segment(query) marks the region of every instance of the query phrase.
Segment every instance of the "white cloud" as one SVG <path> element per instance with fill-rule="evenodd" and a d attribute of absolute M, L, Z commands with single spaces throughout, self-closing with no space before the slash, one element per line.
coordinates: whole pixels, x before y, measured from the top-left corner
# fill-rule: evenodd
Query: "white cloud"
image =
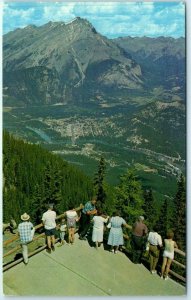
<path fill-rule="evenodd" d="M 60 21 L 69 20 L 75 17 L 75 16 L 73 13 L 73 9 L 75 5 L 74 3 L 69 3 L 69 4 L 61 6 L 53 6 L 55 7 L 49 6 L 45 6 L 43 9 L 42 20 L 43 18 L 44 22 L 47 22 L 51 20 Z"/>
<path fill-rule="evenodd" d="M 7 30 L 11 30 L 17 27 L 23 27 L 23 24 L 31 24 L 42 25 L 50 21 L 62 21 L 67 22 L 76 17 L 77 16 L 88 19 L 95 27 L 97 31 L 110 37 L 120 35 L 132 35 L 136 36 L 152 34 L 152 36 L 156 35 L 183 35 L 185 26 L 184 21 L 184 5 L 181 3 L 171 5 L 170 3 L 165 4 L 161 2 L 158 4 L 155 2 L 78 2 L 49 2 L 43 3 L 37 2 L 33 5 L 28 2 L 27 6 L 13 4 L 12 6 L 7 4 L 4 7 L 4 27 Z"/>
<path fill-rule="evenodd" d="M 4 6 L 4 8 L 3 13 L 4 11 L 4 16 L 11 18 L 18 17 L 22 18 L 27 19 L 31 18 L 34 14 L 35 12 L 35 8 L 30 8 L 26 10 L 20 9 L 15 9 L 11 8 L 8 5 Z"/>

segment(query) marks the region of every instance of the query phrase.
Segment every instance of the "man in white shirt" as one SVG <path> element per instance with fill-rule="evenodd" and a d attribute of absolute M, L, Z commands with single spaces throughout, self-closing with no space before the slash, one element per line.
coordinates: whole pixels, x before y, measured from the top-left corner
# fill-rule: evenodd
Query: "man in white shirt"
<path fill-rule="evenodd" d="M 53 204 L 49 204 L 48 206 L 48 210 L 43 214 L 42 219 L 43 224 L 45 229 L 45 233 L 47 240 L 47 252 L 50 253 L 51 253 L 51 248 L 54 252 L 55 248 L 54 246 L 55 244 L 56 225 L 56 213 L 57 212 L 53 211 Z"/>
<path fill-rule="evenodd" d="M 158 262 L 160 251 L 161 246 L 162 248 L 162 240 L 161 236 L 157 233 L 157 227 L 155 226 L 153 226 L 153 230 L 150 231 L 148 236 L 149 248 L 150 266 L 150 270 L 151 274 L 155 274 L 157 273 L 156 268 Z"/>

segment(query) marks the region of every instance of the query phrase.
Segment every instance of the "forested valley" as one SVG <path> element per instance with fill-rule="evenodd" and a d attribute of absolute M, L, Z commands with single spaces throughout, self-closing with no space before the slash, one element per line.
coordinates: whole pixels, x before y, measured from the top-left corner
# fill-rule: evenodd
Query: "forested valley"
<path fill-rule="evenodd" d="M 154 224 L 158 224 L 158 231 L 164 239 L 167 229 L 172 228 L 175 233 L 175 238 L 179 246 L 182 250 L 186 250 L 186 202 L 185 179 L 183 175 L 177 178 L 177 190 L 171 202 L 167 197 L 159 205 L 153 195 L 152 189 L 143 189 L 141 182 L 134 169 L 128 169 L 125 174 L 121 174 L 120 181 L 117 186 L 112 186 L 107 183 L 105 179 L 107 168 L 104 157 L 100 157 L 100 161 L 98 163 L 97 172 L 90 177 L 86 176 L 81 170 L 66 162 L 60 157 L 47 151 L 40 146 L 27 143 L 23 140 L 16 138 L 6 131 L 3 134 L 3 222 L 9 222 L 12 216 L 18 223 L 20 219 L 20 215 L 26 212 L 30 214 L 32 222 L 36 225 L 41 222 L 42 213 L 46 210 L 49 202 L 54 203 L 57 214 L 61 214 L 68 209 L 70 205 L 79 206 L 80 203 L 84 204 L 95 195 L 97 196 L 97 206 L 102 209 L 104 213 L 111 215 L 115 209 L 119 210 L 121 215 L 128 223 L 132 225 L 138 215 L 144 215 L 146 223 L 150 230 Z"/>

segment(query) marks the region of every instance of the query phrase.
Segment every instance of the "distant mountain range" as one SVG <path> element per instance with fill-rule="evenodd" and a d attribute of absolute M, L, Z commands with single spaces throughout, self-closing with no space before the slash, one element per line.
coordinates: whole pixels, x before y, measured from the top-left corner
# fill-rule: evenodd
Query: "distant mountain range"
<path fill-rule="evenodd" d="M 98 101 L 102 97 L 106 97 L 109 102 L 113 96 L 137 94 L 150 93 L 155 88 L 161 86 L 165 89 L 172 89 L 173 94 L 179 94 L 184 92 L 185 78 L 185 42 L 183 38 L 178 39 L 168 38 L 122 38 L 111 40 L 99 34 L 96 30 L 87 20 L 78 17 L 72 21 L 66 24 L 63 22 L 50 22 L 42 26 L 38 27 L 32 25 L 7 33 L 3 39 L 4 105 L 26 105 L 34 104 L 36 105 L 58 103 L 76 103 L 89 101 L 90 97 L 97 97 Z"/>
<path fill-rule="evenodd" d="M 185 90 L 185 65 L 186 67 L 185 58 L 185 39 L 181 38 L 175 39 L 171 37 L 161 37 L 155 38 L 143 37 L 137 38 L 127 37 L 115 39 L 116 44 L 123 48 L 126 52 L 130 54 L 135 61 L 141 66 L 145 80 L 149 89 L 150 84 L 157 85 L 161 85 L 165 88 L 169 89 L 170 88 L 184 92 Z"/>

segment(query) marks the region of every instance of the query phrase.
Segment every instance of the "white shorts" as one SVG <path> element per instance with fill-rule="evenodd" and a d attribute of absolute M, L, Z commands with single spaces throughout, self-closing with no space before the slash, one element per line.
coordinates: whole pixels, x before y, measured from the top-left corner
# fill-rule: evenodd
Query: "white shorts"
<path fill-rule="evenodd" d="M 165 257 L 169 258 L 173 260 L 174 258 L 174 252 L 170 252 L 166 250 L 164 250 L 163 257 Z"/>

